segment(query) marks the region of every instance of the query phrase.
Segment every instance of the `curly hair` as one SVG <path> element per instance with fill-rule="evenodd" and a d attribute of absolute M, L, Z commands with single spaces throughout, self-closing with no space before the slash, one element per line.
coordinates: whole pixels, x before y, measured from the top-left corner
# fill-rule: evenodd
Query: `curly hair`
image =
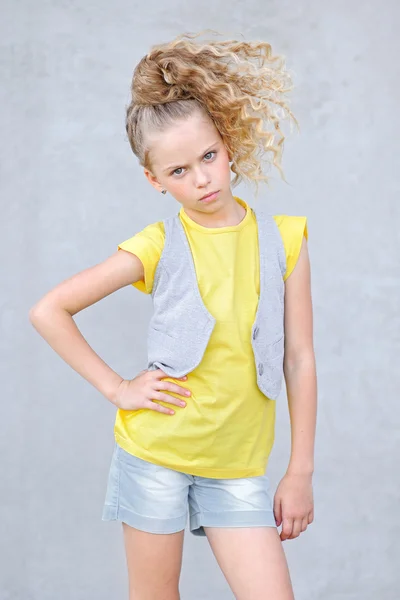
<path fill-rule="evenodd" d="M 255 184 L 258 192 L 258 181 L 269 182 L 269 178 L 263 171 L 262 162 L 266 153 L 272 153 L 272 163 L 279 171 L 282 178 L 286 182 L 281 165 L 281 159 L 285 137 L 281 130 L 281 123 L 286 117 L 298 124 L 288 105 L 285 95 L 293 86 L 282 56 L 274 56 L 270 44 L 263 42 L 248 42 L 232 40 L 198 43 L 189 41 L 200 34 L 182 34 L 170 42 L 153 46 L 135 67 L 131 85 L 131 101 L 126 110 L 126 129 L 130 145 L 141 165 L 151 171 L 150 148 L 146 141 L 148 132 L 163 131 L 179 119 L 186 119 L 195 111 L 200 109 L 210 117 L 222 138 L 231 162 L 231 170 L 235 175 L 231 186 L 235 186 L 245 179 Z M 267 160 L 267 166 L 271 167 L 271 161 Z"/>

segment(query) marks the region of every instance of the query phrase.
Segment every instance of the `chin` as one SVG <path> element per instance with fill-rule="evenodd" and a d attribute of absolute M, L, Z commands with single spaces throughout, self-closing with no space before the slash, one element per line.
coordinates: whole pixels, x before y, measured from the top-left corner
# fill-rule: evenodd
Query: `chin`
<path fill-rule="evenodd" d="M 217 201 L 214 202 L 209 204 L 202 204 L 200 203 L 198 208 L 200 211 L 209 213 L 210 212 L 214 212 L 218 211 L 221 207 L 221 203 Z"/>

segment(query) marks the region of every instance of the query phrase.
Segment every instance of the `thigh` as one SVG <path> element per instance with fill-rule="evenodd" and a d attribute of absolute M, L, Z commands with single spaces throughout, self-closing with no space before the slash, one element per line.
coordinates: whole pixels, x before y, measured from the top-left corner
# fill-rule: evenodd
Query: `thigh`
<path fill-rule="evenodd" d="M 121 521 L 136 529 L 147 533 L 160 534 L 171 534 L 184 530 L 187 521 L 188 505 L 188 489 L 191 481 L 188 475 L 149 462 L 132 455 L 116 444 L 110 469 L 105 502 L 103 510 L 103 520 L 116 520 Z"/>
<path fill-rule="evenodd" d="M 191 482 L 190 476 L 144 460 L 134 456 L 115 444 L 109 475 L 102 520 L 117 520 L 122 522 L 129 581 L 130 599 L 139 600 L 152 600 L 157 597 L 169 600 L 179 600 L 178 586 L 181 567 L 184 530 L 187 519 L 188 505 L 188 489 Z"/>
<path fill-rule="evenodd" d="M 294 600 L 292 587 L 286 559 L 277 529 L 272 527 L 217 528 L 213 527 L 205 527 L 205 531 L 213 552 L 222 571 L 234 595 L 237 600 L 264 600 L 268 598 L 275 600 Z"/>
<path fill-rule="evenodd" d="M 194 481 L 189 490 L 190 528 L 195 535 L 205 535 L 204 527 L 268 527 L 277 528 L 273 510 L 273 501 L 270 489 L 269 478 L 265 475 L 255 477 L 228 479 L 218 479 L 194 477 Z"/>
<path fill-rule="evenodd" d="M 123 530 L 128 572 L 129 586 L 129 600 L 153 600 L 158 597 L 167 600 L 179 600 L 179 580 L 181 568 L 184 531 L 170 534 L 153 534 L 138 530 L 123 523 Z"/>

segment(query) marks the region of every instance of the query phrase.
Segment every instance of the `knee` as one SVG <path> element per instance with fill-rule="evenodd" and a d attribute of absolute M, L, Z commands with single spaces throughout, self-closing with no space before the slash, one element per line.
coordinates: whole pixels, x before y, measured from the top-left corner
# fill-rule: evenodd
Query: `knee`
<path fill-rule="evenodd" d="M 129 591 L 129 600 L 180 600 L 179 587 L 177 582 L 173 581 L 169 583 L 165 581 L 165 585 L 155 585 L 150 582 L 146 585 L 131 585 Z"/>

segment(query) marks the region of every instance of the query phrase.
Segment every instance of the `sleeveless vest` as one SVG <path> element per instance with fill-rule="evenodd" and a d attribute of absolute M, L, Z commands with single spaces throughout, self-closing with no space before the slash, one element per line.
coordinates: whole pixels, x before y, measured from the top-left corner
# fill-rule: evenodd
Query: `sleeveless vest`
<path fill-rule="evenodd" d="M 179 378 L 191 372 L 200 364 L 216 322 L 203 302 L 198 285 L 193 258 L 188 239 L 178 214 L 164 220 L 165 236 L 165 244 L 155 274 L 152 292 L 154 311 L 148 327 L 148 370 L 162 369 L 169 377 Z M 284 340 L 284 284 L 283 277 L 286 270 L 286 259 L 284 247 L 280 232 L 273 217 L 251 209 L 257 220 L 260 273 L 260 294 L 255 319 L 251 331 L 251 340 L 256 368 L 258 388 L 269 398 L 276 400 L 281 389 L 283 374 Z"/>

